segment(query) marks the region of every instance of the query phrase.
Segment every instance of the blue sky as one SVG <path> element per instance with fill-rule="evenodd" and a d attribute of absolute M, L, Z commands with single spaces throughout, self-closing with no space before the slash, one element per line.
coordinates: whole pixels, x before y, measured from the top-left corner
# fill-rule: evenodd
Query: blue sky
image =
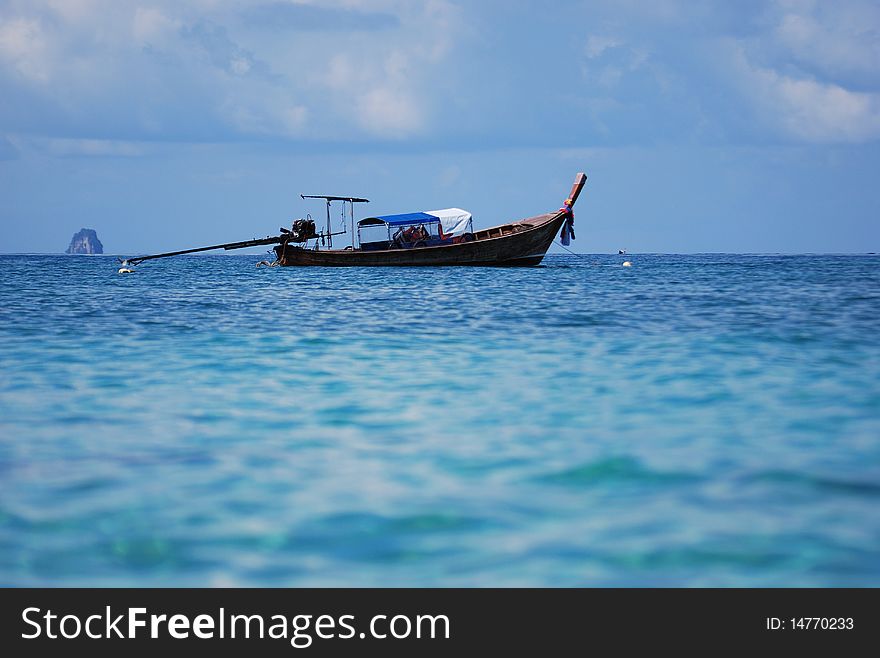
<path fill-rule="evenodd" d="M 880 250 L 880 3 L 864 1 L 558 1 L 348 0 L 240 1 L 0 0 L 0 252 L 61 252 L 77 228 L 94 227 L 110 253 L 140 253 L 265 235 L 320 206 L 299 200 L 301 193 L 365 195 L 371 215 L 454 206 L 470 209 L 479 227 L 558 208 L 578 170 L 591 177 L 576 210 L 577 252 L 656 251 L 860 252 Z"/>

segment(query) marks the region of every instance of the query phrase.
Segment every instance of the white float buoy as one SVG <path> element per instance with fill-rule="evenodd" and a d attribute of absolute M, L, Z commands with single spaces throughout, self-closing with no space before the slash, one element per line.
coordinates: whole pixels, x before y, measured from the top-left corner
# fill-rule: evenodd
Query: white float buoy
<path fill-rule="evenodd" d="M 622 264 L 623 267 L 631 267 L 632 265 L 633 264 L 629 261 L 624 261 Z"/>
<path fill-rule="evenodd" d="M 133 273 L 134 271 L 135 270 L 125 267 L 123 267 L 118 270 L 119 275 L 120 274 Z"/>

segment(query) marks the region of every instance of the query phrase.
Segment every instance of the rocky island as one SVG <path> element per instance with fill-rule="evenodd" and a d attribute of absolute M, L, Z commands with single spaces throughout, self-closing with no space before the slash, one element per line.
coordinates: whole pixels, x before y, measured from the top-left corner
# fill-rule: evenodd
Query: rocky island
<path fill-rule="evenodd" d="M 65 253 L 68 254 L 103 254 L 103 246 L 98 238 L 95 230 L 91 229 L 83 228 L 72 236 L 70 244 Z"/>

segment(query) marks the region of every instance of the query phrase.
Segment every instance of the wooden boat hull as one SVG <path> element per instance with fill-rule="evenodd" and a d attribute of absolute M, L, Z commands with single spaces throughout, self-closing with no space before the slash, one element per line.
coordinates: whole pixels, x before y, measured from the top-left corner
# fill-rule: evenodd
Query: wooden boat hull
<path fill-rule="evenodd" d="M 272 244 L 279 265 L 286 266 L 499 266 L 503 267 L 534 266 L 539 265 L 561 228 L 563 232 L 563 244 L 567 244 L 567 237 L 574 238 L 572 209 L 587 179 L 585 173 L 578 173 L 568 197 L 557 211 L 450 238 L 452 242 L 409 248 L 409 242 L 395 238 L 384 244 L 402 245 L 396 249 L 309 249 L 298 245 L 308 243 L 308 239 L 321 239 L 330 233 L 330 204 L 333 200 L 351 203 L 353 220 L 353 203 L 367 201 L 357 197 L 311 196 L 302 198 L 318 198 L 326 200 L 328 216 L 327 234 L 316 235 L 314 221 L 296 220 L 290 229 L 280 228 L 281 235 L 134 257 L 119 261 L 124 269 L 148 260 L 220 249 L 229 250 Z M 421 213 L 409 213 L 404 224 L 415 215 L 419 215 L 416 222 L 423 221 L 422 215 L 439 221 L 438 217 Z M 371 242 L 369 246 L 385 246 L 381 243 Z M 431 240 L 414 242 L 423 245 Z M 304 233 L 306 224 L 310 228 Z"/>
<path fill-rule="evenodd" d="M 469 266 L 495 266 L 502 267 L 535 266 L 540 264 L 565 220 L 566 214 L 563 210 L 494 227 L 476 232 L 474 241 L 454 244 L 402 249 L 365 251 L 348 249 L 344 250 L 322 250 L 306 249 L 291 245 L 279 245 L 274 248 L 280 266 L 446 266 L 452 265 Z"/>

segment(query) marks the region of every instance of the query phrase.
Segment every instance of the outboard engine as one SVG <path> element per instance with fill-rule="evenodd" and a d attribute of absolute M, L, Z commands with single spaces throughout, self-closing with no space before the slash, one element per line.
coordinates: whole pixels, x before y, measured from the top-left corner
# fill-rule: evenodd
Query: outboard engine
<path fill-rule="evenodd" d="M 316 223 L 311 219 L 297 219 L 292 224 L 292 230 L 288 231 L 283 231 L 290 234 L 290 241 L 294 242 L 301 243 L 313 238 L 319 237 L 316 231 Z"/>

